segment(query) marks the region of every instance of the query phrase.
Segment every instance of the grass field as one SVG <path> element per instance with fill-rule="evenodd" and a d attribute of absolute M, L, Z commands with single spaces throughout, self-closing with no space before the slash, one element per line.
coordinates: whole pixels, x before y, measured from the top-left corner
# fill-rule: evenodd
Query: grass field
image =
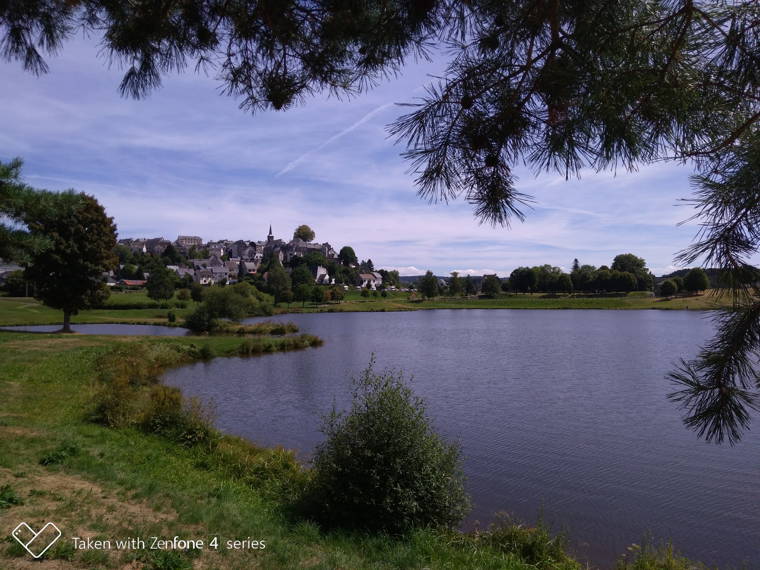
<path fill-rule="evenodd" d="M 315 305 L 311 302 L 277 306 L 277 313 L 300 312 L 338 312 L 347 311 L 358 312 L 442 309 L 595 309 L 628 310 L 658 309 L 663 310 L 708 310 L 727 306 L 729 297 L 719 297 L 709 292 L 702 295 L 670 298 L 645 297 L 634 295 L 623 297 L 588 297 L 565 296 L 553 297 L 536 294 L 504 294 L 493 299 L 469 297 L 439 298 L 424 300 L 411 300 L 408 292 L 389 292 L 388 297 L 362 297 L 359 291 L 346 291 L 346 297 L 342 302 Z M 170 300 L 165 308 L 118 308 L 114 307 L 142 306 L 153 303 L 142 291 L 130 292 L 114 292 L 103 308 L 83 311 L 72 318 L 72 323 L 125 323 L 166 324 L 169 310 L 175 314 L 179 322 L 195 308 L 196 302 L 187 301 L 184 308 L 176 308 L 177 299 Z M 5 325 L 57 324 L 62 322 L 62 313 L 44 306 L 32 298 L 0 297 L 0 326 Z"/>
<path fill-rule="evenodd" d="M 182 309 L 178 308 L 164 309 L 157 308 L 151 309 L 125 309 L 107 308 L 81 311 L 78 315 L 72 316 L 72 323 L 131 323 L 166 324 L 169 311 L 173 311 L 179 320 L 192 311 L 195 303 L 190 301 L 187 308 Z M 62 323 L 62 312 L 46 307 L 34 299 L 28 298 L 0 297 L 0 325 L 17 325 L 58 324 Z"/>
<path fill-rule="evenodd" d="M 290 306 L 289 312 L 340 311 L 387 311 L 441 309 L 590 309 L 635 310 L 653 309 L 668 310 L 709 310 L 726 306 L 729 301 L 727 297 L 720 297 L 710 292 L 694 296 L 667 298 L 661 298 L 632 294 L 622 297 L 605 297 L 551 296 L 539 294 L 502 294 L 495 298 L 457 297 L 441 297 L 425 300 L 411 300 L 408 292 L 389 292 L 388 297 L 374 296 L 362 297 L 359 291 L 347 291 L 345 299 L 340 303 L 332 303 L 315 306 L 308 302 L 304 305 L 295 303 Z"/>

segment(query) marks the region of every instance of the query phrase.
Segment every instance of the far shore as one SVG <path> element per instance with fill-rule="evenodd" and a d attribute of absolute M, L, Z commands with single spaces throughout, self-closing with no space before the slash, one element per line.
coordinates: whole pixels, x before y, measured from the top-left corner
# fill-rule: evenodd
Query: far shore
<path fill-rule="evenodd" d="M 711 290 L 701 294 L 666 298 L 636 294 L 594 297 L 569 295 L 521 294 L 500 294 L 494 298 L 478 297 L 440 297 L 422 300 L 404 292 L 388 292 L 385 298 L 378 292 L 372 292 L 366 297 L 354 290 L 346 292 L 346 297 L 343 301 L 315 304 L 310 302 L 281 304 L 275 308 L 275 314 L 284 314 L 326 312 L 384 312 L 447 309 L 508 309 L 581 310 L 685 310 L 710 311 L 730 306 L 730 299 Z M 143 291 L 115 292 L 103 308 L 84 310 L 72 318 L 72 324 L 128 324 L 181 326 L 185 316 L 196 307 L 194 301 L 180 302 L 175 298 L 161 304 L 148 299 Z M 57 325 L 62 322 L 62 312 L 49 308 L 30 297 L 0 297 L 0 326 Z M 169 322 L 170 312 L 174 317 L 175 321 Z"/>

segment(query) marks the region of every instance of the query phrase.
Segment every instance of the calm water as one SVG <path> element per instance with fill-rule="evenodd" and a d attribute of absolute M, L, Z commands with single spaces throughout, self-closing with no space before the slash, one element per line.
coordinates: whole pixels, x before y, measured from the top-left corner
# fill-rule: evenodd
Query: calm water
<path fill-rule="evenodd" d="M 320 348 L 248 359 L 220 359 L 172 371 L 164 379 L 190 393 L 215 402 L 219 428 L 265 445 L 285 445 L 307 458 L 320 438 L 320 417 L 334 402 L 344 408 L 350 393 L 350 376 L 364 369 L 374 351 L 379 367 L 398 367 L 414 375 L 413 388 L 428 401 L 430 413 L 443 436 L 462 443 L 468 489 L 475 505 L 467 525 L 490 522 L 495 512 L 506 511 L 523 520 L 535 521 L 540 512 L 552 527 L 567 530 L 577 554 L 606 569 L 630 545 L 649 533 L 660 539 L 670 538 L 684 554 L 724 567 L 745 563 L 760 569 L 760 458 L 757 433 L 751 433 L 735 448 L 706 444 L 682 426 L 677 409 L 665 397 L 672 388 L 663 377 L 679 357 L 692 357 L 712 332 L 711 322 L 702 314 L 670 311 L 577 311 L 441 310 L 398 313 L 341 313 L 286 316 L 307 332 L 322 336 L 327 343 Z"/>
<path fill-rule="evenodd" d="M 166 336 L 184 336 L 189 332 L 185 328 L 154 325 L 110 324 L 72 324 L 71 327 L 74 332 L 86 334 L 109 335 L 143 335 Z M 60 331 L 62 325 L 30 325 L 28 326 L 8 326 L 0 327 L 0 330 L 23 332 L 43 332 L 48 333 Z"/>

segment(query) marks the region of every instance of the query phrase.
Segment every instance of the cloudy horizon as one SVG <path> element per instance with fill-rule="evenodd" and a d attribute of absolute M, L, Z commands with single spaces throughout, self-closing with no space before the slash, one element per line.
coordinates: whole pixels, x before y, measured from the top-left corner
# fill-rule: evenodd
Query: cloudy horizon
<path fill-rule="evenodd" d="M 678 225 L 694 213 L 678 201 L 690 196 L 689 167 L 668 163 L 643 167 L 637 172 L 583 172 L 581 178 L 568 180 L 554 173 L 536 174 L 518 167 L 518 189 L 534 198 L 524 223 L 515 220 L 509 229 L 479 224 L 467 203 L 431 204 L 417 197 L 408 162 L 399 155 L 405 149 L 388 138 L 386 126 L 404 110 L 395 104 L 412 101 L 442 68 L 442 61 L 410 63 L 401 76 L 347 102 L 319 96 L 285 112 L 243 113 L 233 99 L 219 94 L 216 80 L 190 72 L 166 78 L 162 87 L 140 102 L 119 97 L 117 89 L 122 70 L 105 66 L 92 40 L 79 40 L 66 44 L 60 56 L 48 58 L 51 72 L 39 78 L 23 71 L 19 63 L 2 62 L 0 68 L 5 80 L 0 87 L 0 103 L 5 111 L 0 140 L 0 161 L 20 156 L 26 161 L 22 177 L 33 186 L 57 190 L 72 188 L 94 195 L 115 219 L 121 238 L 196 235 L 209 239 L 263 240 L 271 223 L 277 237 L 286 238 L 303 222 L 315 229 L 317 241 L 327 241 L 337 249 L 350 244 L 361 259 L 372 259 L 376 267 L 397 269 L 404 275 L 420 274 L 429 269 L 440 275 L 455 271 L 466 274 L 496 273 L 506 277 L 516 266 L 549 264 L 568 269 L 574 258 L 592 265 L 610 264 L 616 254 L 630 252 L 643 257 L 656 275 L 672 271 L 674 254 L 690 244 L 698 228 L 694 222 Z"/>

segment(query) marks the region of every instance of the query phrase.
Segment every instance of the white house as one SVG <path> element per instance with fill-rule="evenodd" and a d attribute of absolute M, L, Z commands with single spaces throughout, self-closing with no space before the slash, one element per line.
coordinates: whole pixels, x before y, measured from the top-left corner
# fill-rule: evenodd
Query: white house
<path fill-rule="evenodd" d="M 382 284 L 382 277 L 377 271 L 372 273 L 363 273 L 359 275 L 361 281 L 361 287 L 364 288 L 368 287 L 373 290 Z"/>

